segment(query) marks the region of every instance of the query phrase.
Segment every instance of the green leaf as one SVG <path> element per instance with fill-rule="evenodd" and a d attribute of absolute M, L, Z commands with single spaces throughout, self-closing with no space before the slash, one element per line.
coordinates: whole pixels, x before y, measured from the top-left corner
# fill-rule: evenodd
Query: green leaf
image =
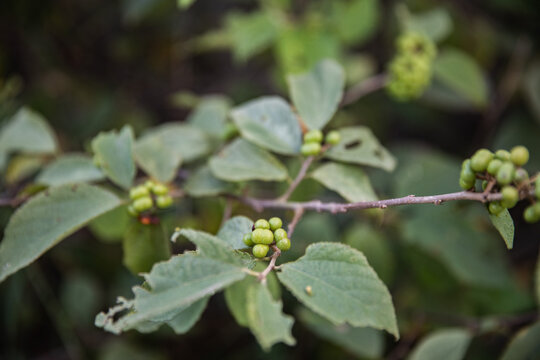
<path fill-rule="evenodd" d="M 40 255 L 96 217 L 120 205 L 122 201 L 113 194 L 96 186 L 81 184 L 79 185 L 66 185 L 51 189 L 39 194 L 30 200 L 17 210 L 11 218 L 6 228 L 3 240 L 0 244 L 0 282 L 13 273 L 37 259 Z"/>
<path fill-rule="evenodd" d="M 488 101 L 488 87 L 482 70 L 473 58 L 460 50 L 452 48 L 447 48 L 437 57 L 434 63 L 434 75 L 436 79 L 478 107 L 485 107 Z"/>
<path fill-rule="evenodd" d="M 405 18 L 404 25 L 406 30 L 408 31 L 421 33 L 431 38 L 433 41 L 438 42 L 444 39 L 452 32 L 453 26 L 452 19 L 446 10 L 442 8 L 436 8 L 425 12 L 417 14 L 410 14 Z"/>
<path fill-rule="evenodd" d="M 121 242 L 132 219 L 127 210 L 127 205 L 123 205 L 115 208 L 99 216 L 90 222 L 89 225 L 90 230 L 94 233 L 99 240 L 106 242 Z"/>
<path fill-rule="evenodd" d="M 134 151 L 135 159 L 140 168 L 144 170 L 150 176 L 163 183 L 167 183 L 173 180 L 182 162 L 182 158 L 179 152 L 165 144 L 159 137 L 148 136 L 136 142 Z"/>
<path fill-rule="evenodd" d="M 215 177 L 208 166 L 203 166 L 195 171 L 187 180 L 184 186 L 186 193 L 193 197 L 215 196 L 224 193 L 229 193 L 234 191 L 235 187 L 234 185 L 221 180 Z"/>
<path fill-rule="evenodd" d="M 536 359 L 540 351 L 540 322 L 537 322 L 532 325 L 519 331 L 515 337 L 510 342 L 504 352 L 500 360 L 529 360 Z"/>
<path fill-rule="evenodd" d="M 150 271 L 154 263 L 168 259 L 171 255 L 169 244 L 169 240 L 164 232 L 161 224 L 155 225 L 144 225 L 137 221 L 132 223 L 125 234 L 123 240 L 123 263 L 132 273 L 136 274 Z"/>
<path fill-rule="evenodd" d="M 387 288 L 369 265 L 363 254 L 347 245 L 335 243 L 317 243 L 308 247 L 305 255 L 296 261 L 282 265 L 282 270 L 278 275 L 279 280 L 293 293 L 298 300 L 314 311 L 337 325 L 347 323 L 354 326 L 371 327 L 385 330 L 399 338 L 395 314 L 390 294 Z"/>
<path fill-rule="evenodd" d="M 235 216 L 225 222 L 218 232 L 216 236 L 221 239 L 230 244 L 233 249 L 242 249 L 247 247 L 243 242 L 243 236 L 247 233 L 252 231 L 253 221 L 245 216 Z"/>
<path fill-rule="evenodd" d="M 387 171 L 392 171 L 396 165 L 396 160 L 379 142 L 368 127 L 358 126 L 355 127 L 347 127 L 339 129 L 341 137 L 341 142 L 337 145 L 331 148 L 325 153 L 325 157 L 338 161 L 357 164 L 366 165 L 383 169 Z"/>
<path fill-rule="evenodd" d="M 233 52 L 235 59 L 239 61 L 244 61 L 257 54 L 263 51 L 271 45 L 278 34 L 278 29 L 271 14 L 259 11 L 248 14 L 233 13 L 228 15 L 226 19 L 226 27 L 231 39 Z"/>
<path fill-rule="evenodd" d="M 259 343 L 265 351 L 269 351 L 275 343 L 282 342 L 292 346 L 296 343 L 295 339 L 292 337 L 291 330 L 294 321 L 291 316 L 283 315 L 281 301 L 274 301 L 267 287 L 260 283 L 255 286 L 249 288 L 247 296 L 247 314 L 248 326 L 257 339 Z"/>
<path fill-rule="evenodd" d="M 329 162 L 321 166 L 314 171 L 311 176 L 326 187 L 337 192 L 349 202 L 370 201 L 377 200 L 377 197 L 372 187 L 369 179 L 363 170 L 353 165 L 348 165 Z"/>
<path fill-rule="evenodd" d="M 282 98 L 275 96 L 266 96 L 248 102 L 233 109 L 231 113 L 232 118 L 243 137 L 259 146 L 280 154 L 293 155 L 298 153 L 302 144 L 302 135 L 299 123 L 289 104 L 285 102 Z"/>
<path fill-rule="evenodd" d="M 513 245 L 514 235 L 514 223 L 512 218 L 510 214 L 506 208 L 505 210 L 498 215 L 494 215 L 490 214 L 489 217 L 491 221 L 494 226 L 498 231 L 503 238 L 508 249 L 512 249 Z"/>
<path fill-rule="evenodd" d="M 276 181 L 285 180 L 288 176 L 287 171 L 283 164 L 276 158 L 268 152 L 249 142 L 243 139 L 237 139 L 222 150 L 217 154 L 210 158 L 209 165 L 212 172 L 217 178 L 228 181 L 242 181 L 251 180 Z"/>
<path fill-rule="evenodd" d="M 100 181 L 105 178 L 103 173 L 93 163 L 92 159 L 82 154 L 69 154 L 60 157 L 46 167 L 38 176 L 34 182 L 50 186 L 58 186 L 67 184 Z"/>
<path fill-rule="evenodd" d="M 354 0 L 350 1 L 336 1 L 332 2 L 332 9 L 331 18 L 332 24 L 340 38 L 344 43 L 358 46 L 370 37 L 376 29 L 379 18 L 379 9 L 377 0 Z"/>
<path fill-rule="evenodd" d="M 184 334 L 188 332 L 198 320 L 207 306 L 208 301 L 210 297 L 208 296 L 197 301 L 178 313 L 171 320 L 167 321 L 167 325 L 171 327 L 176 334 Z"/>
<path fill-rule="evenodd" d="M 309 129 L 322 129 L 328 123 L 335 113 L 343 95 L 343 90 L 345 82 L 345 75 L 342 67 L 335 60 L 324 60 L 317 64 L 310 72 L 296 75 L 289 75 L 287 78 L 289 89 L 293 103 L 302 119 Z"/>
<path fill-rule="evenodd" d="M 309 329 L 320 337 L 342 347 L 354 355 L 363 358 L 381 358 L 384 350 L 384 340 L 383 333 L 374 329 L 366 328 L 352 327 L 346 324 L 335 325 L 318 315 L 304 308 L 299 312 L 299 318 Z"/>
<path fill-rule="evenodd" d="M 190 7 L 196 0 L 177 0 L 177 4 L 180 9 L 186 9 Z"/>
<path fill-rule="evenodd" d="M 113 131 L 101 133 L 92 140 L 92 147 L 96 158 L 101 168 L 107 176 L 116 184 L 125 189 L 129 189 L 132 185 L 136 170 L 132 152 L 134 137 L 132 128 L 129 126 L 124 126 L 119 133 Z"/>
<path fill-rule="evenodd" d="M 38 157 L 34 155 L 26 155 L 23 154 L 14 156 L 10 159 L 9 164 L 4 175 L 5 175 L 5 180 L 7 184 L 14 184 L 28 178 L 36 173 L 42 166 L 46 161 L 44 157 Z"/>
<path fill-rule="evenodd" d="M 193 126 L 216 138 L 220 138 L 224 135 L 227 116 L 231 105 L 229 100 L 227 98 L 220 96 L 209 96 L 200 101 L 192 113 L 188 117 L 187 122 Z"/>
<path fill-rule="evenodd" d="M 57 151 L 57 145 L 56 138 L 52 129 L 46 121 L 43 116 L 27 108 L 22 108 L 11 117 L 0 131 L 0 153 L 6 153 L 17 152 L 41 154 L 49 154 Z"/>
<path fill-rule="evenodd" d="M 472 337 L 471 333 L 467 330 L 456 328 L 449 328 L 435 331 L 423 339 L 412 352 L 408 360 L 428 360 L 435 359 L 456 360 L 460 360 L 464 358 L 466 352 Z"/>

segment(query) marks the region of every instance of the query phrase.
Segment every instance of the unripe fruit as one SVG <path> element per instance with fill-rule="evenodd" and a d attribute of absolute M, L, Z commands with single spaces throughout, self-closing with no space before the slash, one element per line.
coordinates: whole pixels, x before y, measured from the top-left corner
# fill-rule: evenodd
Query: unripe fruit
<path fill-rule="evenodd" d="M 476 172 L 480 172 L 485 171 L 489 163 L 493 158 L 494 156 L 489 150 L 485 149 L 479 149 L 471 158 L 471 169 Z"/>
<path fill-rule="evenodd" d="M 274 238 L 276 242 L 278 242 L 283 239 L 286 238 L 287 238 L 287 232 L 283 229 L 280 228 L 280 229 L 275 230 L 274 234 Z"/>
<path fill-rule="evenodd" d="M 539 221 L 540 219 L 540 203 L 536 203 L 536 204 L 528 206 L 524 211 L 523 216 L 525 221 L 529 223 L 533 223 Z"/>
<path fill-rule="evenodd" d="M 495 154 L 495 157 L 500 160 L 505 161 L 509 161 L 510 159 L 510 152 L 506 151 L 508 150 L 504 150 L 500 149 L 502 150 L 497 150 Z"/>
<path fill-rule="evenodd" d="M 515 176 L 515 180 L 517 183 L 521 183 L 527 181 L 529 178 L 528 172 L 523 168 L 520 168 L 516 170 Z"/>
<path fill-rule="evenodd" d="M 319 154 L 321 150 L 321 145 L 318 143 L 306 143 L 301 146 L 301 151 L 302 155 L 307 156 L 315 156 Z"/>
<path fill-rule="evenodd" d="M 307 143 L 321 143 L 323 138 L 323 135 L 321 131 L 319 130 L 310 130 L 312 131 L 308 131 L 304 136 L 304 142 Z"/>
<path fill-rule="evenodd" d="M 487 167 L 487 172 L 491 175 L 496 175 L 499 169 L 502 165 L 504 163 L 500 160 L 498 159 L 494 159 L 490 161 Z"/>
<path fill-rule="evenodd" d="M 264 219 L 260 219 L 256 221 L 254 225 L 255 229 L 270 229 L 270 225 L 269 222 Z"/>
<path fill-rule="evenodd" d="M 138 215 L 138 213 L 133 206 L 134 205 L 129 205 L 127 208 L 128 214 L 133 217 L 137 217 Z"/>
<path fill-rule="evenodd" d="M 170 207 L 172 205 L 173 201 L 172 197 L 168 195 L 162 195 L 156 197 L 156 203 L 157 207 L 162 209 Z"/>
<path fill-rule="evenodd" d="M 140 212 L 138 213 L 151 209 L 153 206 L 153 202 L 151 197 L 149 196 L 145 196 L 135 200 L 133 203 L 133 207 L 135 211 Z"/>
<path fill-rule="evenodd" d="M 476 176 L 474 172 L 471 167 L 471 161 L 472 160 L 468 159 L 463 162 L 460 176 L 464 181 L 469 182 L 474 182 L 476 178 Z"/>
<path fill-rule="evenodd" d="M 272 217 L 269 221 L 270 230 L 274 231 L 281 228 L 282 226 L 282 220 L 278 217 Z"/>
<path fill-rule="evenodd" d="M 332 145 L 338 145 L 341 140 L 341 136 L 339 132 L 334 130 L 335 131 L 331 131 L 326 135 L 325 139 L 325 143 Z"/>
<path fill-rule="evenodd" d="M 501 166 L 498 171 L 496 176 L 497 182 L 501 185 L 506 185 L 510 184 L 513 180 L 515 175 L 515 168 L 513 163 L 509 162 L 504 162 Z"/>
<path fill-rule="evenodd" d="M 527 148 L 523 146 L 517 146 L 513 148 L 512 149 L 510 153 L 510 160 L 517 166 L 521 166 L 527 163 L 529 159 L 529 152 Z"/>
<path fill-rule="evenodd" d="M 488 208 L 488 212 L 489 210 L 490 214 L 497 215 L 501 213 L 505 208 L 497 201 L 498 202 L 493 202 L 489 203 Z"/>
<path fill-rule="evenodd" d="M 135 200 L 144 196 L 148 196 L 150 194 L 149 193 L 148 189 L 144 186 L 138 186 L 131 189 L 130 190 L 129 195 L 131 200 Z"/>
<path fill-rule="evenodd" d="M 256 244 L 262 244 L 267 245 L 271 244 L 274 240 L 274 237 L 273 232 L 267 229 L 255 229 L 252 233 L 252 241 Z"/>
<path fill-rule="evenodd" d="M 290 249 L 291 245 L 291 243 L 289 239 L 288 238 L 284 238 L 280 240 L 279 240 L 276 245 L 281 251 L 286 251 Z"/>
<path fill-rule="evenodd" d="M 167 195 L 169 191 L 168 187 L 162 184 L 156 184 L 152 187 L 151 191 L 152 189 L 153 194 L 158 195 Z"/>
<path fill-rule="evenodd" d="M 252 240 L 252 234 L 251 232 L 246 234 L 243 237 L 243 241 L 246 246 L 250 247 L 254 245 L 254 242 Z"/>
<path fill-rule="evenodd" d="M 238 128 L 232 123 L 228 123 L 230 122 L 226 123 L 225 128 L 223 132 L 222 137 L 224 140 L 228 140 L 233 138 L 239 134 Z"/>
<path fill-rule="evenodd" d="M 155 182 L 151 180 L 147 180 L 144 184 L 144 186 L 148 188 L 148 190 L 150 190 L 154 187 L 155 183 Z"/>
<path fill-rule="evenodd" d="M 253 248 L 252 252 L 254 256 L 258 258 L 262 258 L 266 256 L 269 250 L 269 246 L 267 245 L 260 244 L 256 244 Z"/>
<path fill-rule="evenodd" d="M 466 181 L 465 179 L 461 178 L 459 180 L 459 185 L 463 190 L 467 190 L 471 189 L 474 185 L 475 182 L 473 181 Z"/>
<path fill-rule="evenodd" d="M 519 199 L 519 193 L 518 191 L 515 187 L 511 186 L 504 186 L 501 192 L 502 196 L 501 205 L 506 208 L 513 208 L 517 203 Z"/>

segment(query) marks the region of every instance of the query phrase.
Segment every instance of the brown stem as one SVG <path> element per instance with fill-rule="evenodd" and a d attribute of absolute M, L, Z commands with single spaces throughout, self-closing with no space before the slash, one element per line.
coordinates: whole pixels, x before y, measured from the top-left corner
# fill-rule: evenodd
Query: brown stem
<path fill-rule="evenodd" d="M 281 250 L 274 245 L 271 245 L 271 247 L 274 252 L 272 255 L 269 263 L 265 270 L 260 273 L 258 277 L 259 281 L 260 281 L 264 284 L 266 282 L 266 278 L 271 271 L 275 268 L 275 264 L 277 260 L 277 259 L 281 254 Z"/>
<path fill-rule="evenodd" d="M 304 209 L 302 208 L 299 208 L 295 209 L 293 217 L 290 223 L 289 223 L 287 232 L 289 239 L 291 238 L 294 231 L 299 221 L 302 217 L 304 213 Z"/>
<path fill-rule="evenodd" d="M 314 156 L 310 156 L 306 158 L 302 164 L 300 169 L 296 177 L 290 185 L 283 195 L 278 198 L 277 201 L 284 202 L 289 198 L 300 183 L 304 178 L 310 166 L 313 162 L 315 158 Z"/>

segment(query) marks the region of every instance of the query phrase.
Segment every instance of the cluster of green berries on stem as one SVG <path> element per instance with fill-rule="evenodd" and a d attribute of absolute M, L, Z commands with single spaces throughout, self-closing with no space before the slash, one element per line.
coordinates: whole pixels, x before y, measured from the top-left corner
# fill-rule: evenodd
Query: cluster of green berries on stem
<path fill-rule="evenodd" d="M 276 245 L 277 248 L 282 251 L 286 251 L 290 249 L 291 243 L 286 231 L 282 227 L 282 220 L 277 217 L 273 217 L 268 220 L 260 219 L 254 223 L 252 231 L 244 235 L 243 240 L 244 244 L 252 248 L 253 255 L 258 258 L 262 258 L 266 256 L 271 245 Z"/>
<path fill-rule="evenodd" d="M 173 203 L 173 199 L 169 194 L 169 190 L 167 186 L 163 184 L 148 180 L 144 184 L 131 188 L 129 194 L 132 203 L 128 207 L 128 212 L 133 216 L 138 216 L 142 213 L 148 212 L 149 213 L 153 212 L 156 208 L 163 209 L 170 207 Z"/>
<path fill-rule="evenodd" d="M 529 180 L 529 176 L 527 171 L 522 167 L 529 161 L 529 152 L 527 148 L 523 146 L 516 146 L 509 151 L 501 149 L 493 153 L 486 149 L 479 149 L 470 159 L 466 159 L 462 164 L 462 167 L 459 182 L 460 187 L 466 190 L 474 188 L 477 179 L 481 179 L 484 192 L 490 186 L 489 191 L 500 192 L 502 197 L 500 201 L 493 201 L 488 204 L 488 211 L 492 214 L 497 215 L 506 209 L 512 208 L 516 205 L 520 198 L 520 193 L 527 197 L 532 190 L 533 182 Z M 524 217 L 527 222 L 535 222 L 540 220 L 540 203 L 536 202 L 525 209 Z M 532 198 L 533 201 L 540 199 L 540 177 L 538 177 L 534 183 L 536 200 Z"/>
<path fill-rule="evenodd" d="M 321 130 L 310 130 L 304 134 L 304 142 L 301 148 L 302 155 L 307 156 L 315 156 L 320 154 L 322 149 L 323 134 Z M 333 130 L 327 133 L 326 137 L 324 139 L 326 145 L 331 146 L 337 145 L 341 141 L 341 137 L 338 131 Z"/>
<path fill-rule="evenodd" d="M 409 32 L 399 36 L 397 40 L 397 54 L 393 59 L 389 65 L 389 77 L 387 85 L 388 92 L 397 100 L 404 101 L 420 97 L 429 85 L 431 80 L 432 72 L 432 64 L 436 54 L 436 48 L 433 42 L 428 37 L 418 33 Z"/>

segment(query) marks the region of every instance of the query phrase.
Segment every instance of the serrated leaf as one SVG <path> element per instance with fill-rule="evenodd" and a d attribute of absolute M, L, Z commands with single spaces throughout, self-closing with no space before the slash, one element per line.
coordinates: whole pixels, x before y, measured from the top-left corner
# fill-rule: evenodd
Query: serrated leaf
<path fill-rule="evenodd" d="M 176 334 L 184 334 L 188 332 L 198 320 L 202 314 L 206 307 L 210 296 L 201 299 L 197 301 L 178 313 L 170 320 L 167 323 L 173 330 Z"/>
<path fill-rule="evenodd" d="M 81 184 L 79 185 L 66 185 L 51 189 L 39 194 L 30 200 L 17 210 L 11 218 L 5 230 L 4 238 L 0 244 L 0 282 L 13 273 L 37 259 L 40 255 L 96 217 L 120 205 L 122 201 L 112 193 L 95 186 Z"/>
<path fill-rule="evenodd" d="M 186 193 L 193 197 L 214 196 L 224 193 L 229 193 L 234 191 L 235 187 L 233 184 L 226 182 L 215 177 L 208 166 L 203 166 L 195 171 L 187 180 L 184 186 Z"/>
<path fill-rule="evenodd" d="M 147 136 L 136 142 L 134 150 L 135 159 L 140 168 L 146 173 L 160 182 L 167 183 L 173 180 L 182 162 L 182 158 L 179 152 L 175 151 L 175 149 L 168 146 L 158 137 Z"/>
<path fill-rule="evenodd" d="M 441 8 L 436 8 L 425 12 L 416 14 L 410 14 L 405 19 L 404 25 L 407 30 L 408 31 L 421 33 L 429 37 L 436 42 L 440 41 L 447 37 L 451 33 L 453 26 L 451 17 L 445 9 Z"/>
<path fill-rule="evenodd" d="M 171 254 L 169 244 L 169 240 L 164 232 L 161 224 L 155 225 L 144 225 L 137 221 L 132 223 L 127 230 L 123 239 L 123 263 L 132 273 L 136 274 L 150 271 L 154 263 L 168 259 Z"/>
<path fill-rule="evenodd" d="M 280 161 L 268 152 L 255 145 L 243 139 L 237 139 L 211 158 L 210 157 L 209 165 L 212 172 L 217 178 L 228 181 L 242 181 L 253 180 L 274 181 L 285 180 L 288 174 L 286 169 Z"/>
<path fill-rule="evenodd" d="M 234 108 L 231 113 L 231 116 L 243 137 L 257 145 L 264 148 L 280 154 L 293 155 L 298 153 L 302 144 L 302 135 L 299 123 L 289 104 L 279 97 L 275 96 L 266 96 L 248 102 Z"/>
<path fill-rule="evenodd" d="M 37 183 L 44 184 L 50 186 L 58 186 L 68 184 L 86 182 L 91 182 L 103 180 L 105 177 L 102 171 L 95 166 L 91 158 L 81 154 L 69 154 L 60 157 L 46 167 L 37 177 L 35 181 Z"/>
<path fill-rule="evenodd" d="M 344 244 L 332 243 L 317 243 L 308 247 L 305 255 L 296 261 L 282 265 L 282 271 L 278 273 L 279 280 L 294 294 L 297 299 L 314 311 L 336 324 L 348 323 L 354 326 L 372 327 L 378 329 L 384 329 L 398 338 L 399 337 L 395 314 L 390 294 L 384 284 L 370 266 L 362 253 Z"/>
<path fill-rule="evenodd" d="M 15 152 L 47 154 L 56 152 L 57 148 L 56 138 L 52 129 L 46 121 L 43 116 L 27 108 L 22 108 L 17 111 L 0 131 L 0 153 L 8 153 Z"/>
<path fill-rule="evenodd" d="M 341 136 L 341 142 L 337 145 L 332 147 L 325 153 L 325 157 L 338 161 L 357 164 L 366 165 L 383 169 L 387 171 L 392 171 L 396 165 L 396 160 L 379 142 L 368 127 L 358 126 L 356 127 L 349 127 L 338 129 Z"/>
<path fill-rule="evenodd" d="M 506 208 L 504 211 L 497 215 L 490 214 L 489 217 L 492 223 L 502 237 L 508 249 L 513 249 L 514 231 L 514 223 L 512 218 L 510 214 Z"/>
<path fill-rule="evenodd" d="M 132 152 L 134 139 L 133 131 L 130 126 L 124 126 L 119 132 L 113 131 L 107 132 L 103 132 L 93 139 L 91 145 L 100 166 L 103 171 L 111 181 L 125 189 L 129 189 L 132 185 L 136 170 Z"/>
<path fill-rule="evenodd" d="M 342 67 L 335 60 L 323 60 L 316 65 L 310 72 L 296 75 L 289 75 L 287 79 L 289 90 L 293 103 L 302 119 L 309 129 L 322 129 L 330 121 L 337 109 L 338 105 L 342 98 L 345 81 L 345 75 Z"/>
<path fill-rule="evenodd" d="M 352 327 L 346 324 L 335 325 L 322 317 L 304 308 L 299 312 L 299 318 L 309 329 L 320 337 L 342 347 L 356 356 L 363 358 L 380 358 L 384 350 L 384 337 L 382 332 L 371 328 L 366 328 Z"/>
<path fill-rule="evenodd" d="M 353 0 L 349 1 L 336 1 L 332 2 L 332 9 L 331 20 L 336 32 L 344 43 L 358 46 L 370 37 L 374 32 L 377 26 L 379 17 L 379 9 L 377 0 Z"/>
<path fill-rule="evenodd" d="M 233 249 L 242 249 L 247 247 L 243 242 L 243 236 L 247 233 L 252 231 L 253 221 L 245 216 L 235 216 L 225 222 L 218 232 L 216 236 L 221 239 L 230 244 Z"/>
<path fill-rule="evenodd" d="M 249 288 L 247 296 L 247 314 L 248 326 L 257 339 L 259 343 L 266 352 L 276 343 L 281 342 L 293 346 L 296 342 L 291 333 L 291 329 L 294 321 L 292 317 L 282 314 L 282 302 L 273 300 L 271 295 L 267 287 L 260 283 L 255 286 Z"/>
<path fill-rule="evenodd" d="M 193 111 L 188 117 L 187 122 L 208 134 L 216 138 L 221 138 L 225 132 L 225 126 L 230 106 L 230 102 L 227 98 L 219 96 L 210 96 L 201 100 Z"/>
<path fill-rule="evenodd" d="M 458 328 L 453 329 L 449 328 L 435 331 L 423 339 L 412 352 L 408 360 L 429 360 L 434 359 L 457 360 L 463 359 L 473 335 L 469 331 Z"/>
<path fill-rule="evenodd" d="M 321 166 L 314 171 L 311 176 L 327 188 L 335 191 L 350 202 L 369 201 L 377 200 L 377 197 L 365 172 L 357 166 L 329 162 Z"/>
<path fill-rule="evenodd" d="M 232 48 L 235 59 L 239 61 L 244 61 L 269 47 L 272 43 L 278 34 L 278 29 L 271 14 L 260 11 L 247 14 L 233 13 L 228 15 L 226 19 L 226 27 L 227 31 L 230 36 L 232 44 Z"/>
<path fill-rule="evenodd" d="M 434 75 L 436 79 L 478 107 L 482 107 L 486 105 L 488 101 L 488 87 L 482 70 L 473 58 L 460 50 L 452 48 L 447 48 L 437 57 L 434 63 Z"/>

